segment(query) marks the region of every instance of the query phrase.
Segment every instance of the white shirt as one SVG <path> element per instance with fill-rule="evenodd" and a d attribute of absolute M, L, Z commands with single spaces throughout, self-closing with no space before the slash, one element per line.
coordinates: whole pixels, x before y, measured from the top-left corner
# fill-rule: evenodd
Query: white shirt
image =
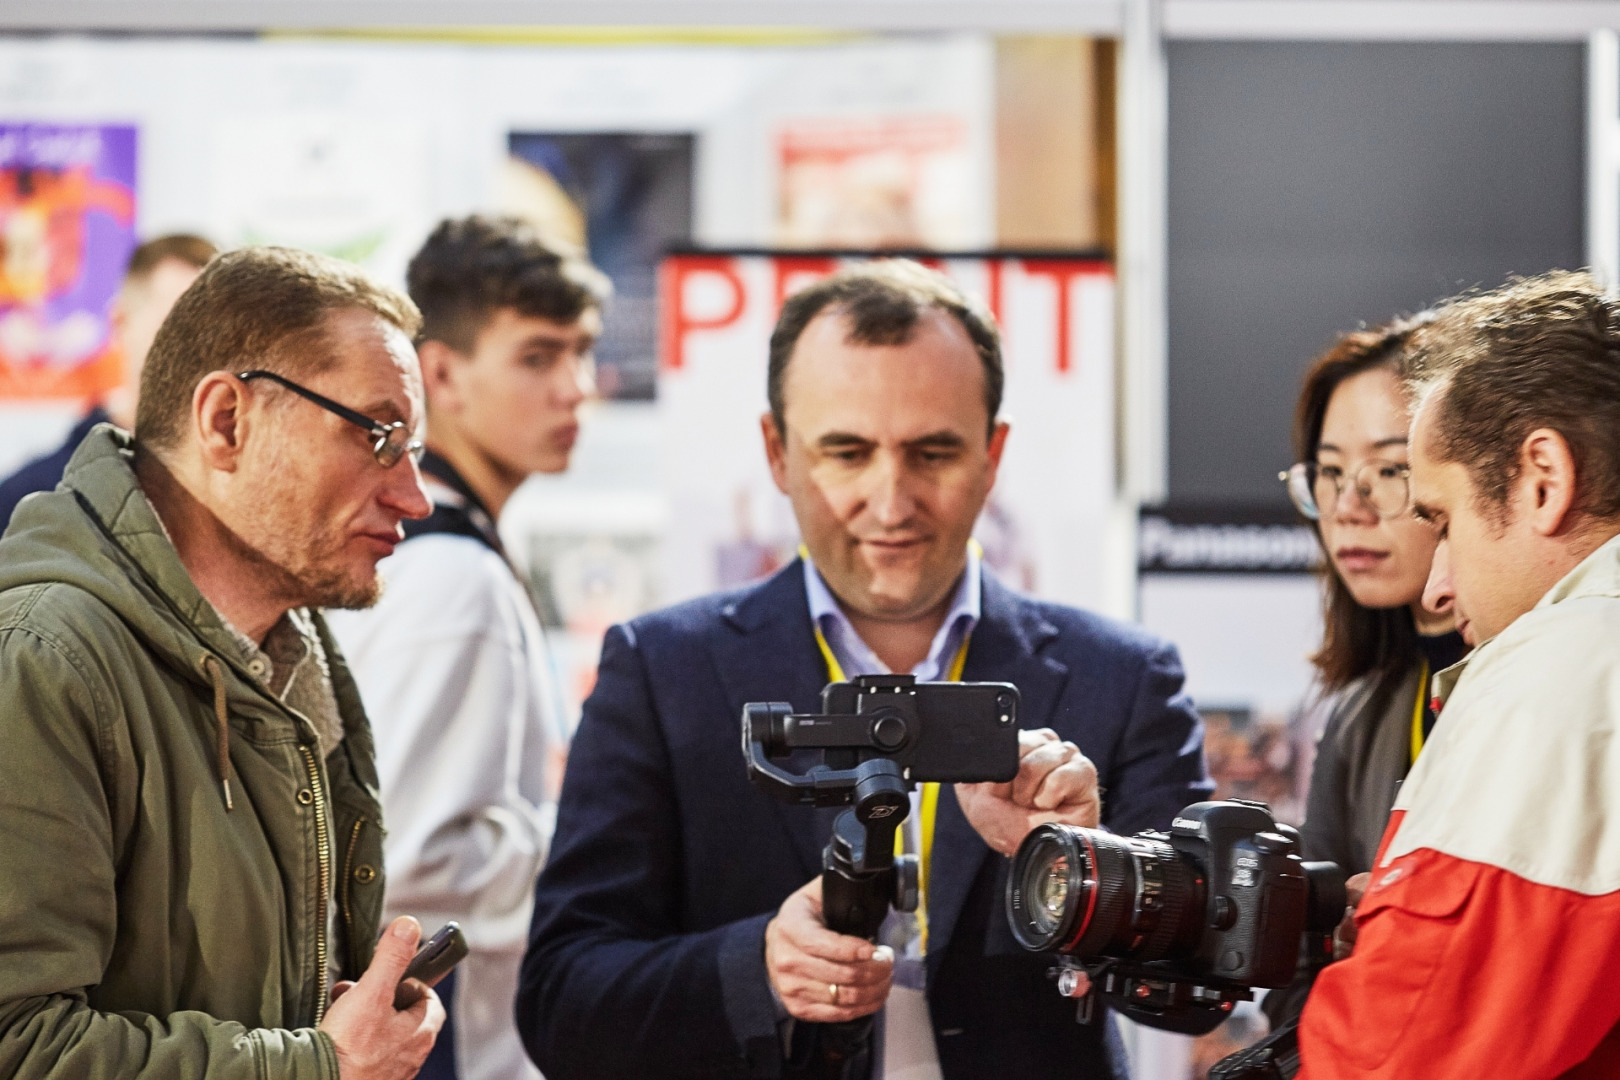
<path fill-rule="evenodd" d="M 878 938 L 896 949 L 894 980 L 883 1015 L 883 1044 L 879 1075 L 885 1080 L 939 1080 L 941 1073 L 926 994 L 924 960 L 916 915 L 891 911 Z M 945 618 L 933 639 L 926 657 L 909 672 L 920 681 L 939 681 L 949 676 L 951 664 L 980 619 L 982 565 L 977 545 L 969 545 L 965 570 L 958 583 Z M 848 679 L 863 674 L 887 674 L 891 671 L 862 640 L 810 559 L 804 558 L 805 583 L 812 618 Z M 920 852 L 920 794 L 911 792 L 911 812 L 903 824 L 907 852 Z"/>
<path fill-rule="evenodd" d="M 522 1050 L 512 1012 L 537 875 L 545 860 L 556 807 L 547 779 L 547 757 L 557 729 L 549 664 L 539 622 L 522 586 L 503 559 L 477 540 L 459 535 L 429 534 L 409 540 L 378 565 L 386 586 L 381 602 L 367 611 L 327 613 L 329 624 L 352 668 L 373 728 L 386 825 L 387 915 L 414 914 L 429 934 L 451 918 L 460 923 L 472 952 L 457 970 L 454 1016 L 458 1076 L 465 1080 L 509 1080 L 540 1076 Z"/>

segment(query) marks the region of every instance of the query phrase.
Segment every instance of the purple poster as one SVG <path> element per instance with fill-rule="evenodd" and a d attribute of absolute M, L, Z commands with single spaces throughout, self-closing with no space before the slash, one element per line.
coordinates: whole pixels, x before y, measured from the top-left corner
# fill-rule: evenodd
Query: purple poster
<path fill-rule="evenodd" d="M 102 393 L 122 383 L 124 367 L 110 328 L 113 304 L 135 239 L 136 130 L 128 125 L 0 124 L 0 398 L 85 397 Z"/>

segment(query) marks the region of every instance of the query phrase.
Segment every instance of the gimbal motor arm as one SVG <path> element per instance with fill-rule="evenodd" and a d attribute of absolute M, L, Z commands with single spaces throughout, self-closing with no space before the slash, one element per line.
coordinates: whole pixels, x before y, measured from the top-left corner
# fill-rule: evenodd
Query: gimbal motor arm
<path fill-rule="evenodd" d="M 876 875 L 897 871 L 894 886 L 881 888 L 882 905 L 859 903 L 848 919 L 837 919 L 831 910 L 839 905 L 830 897 L 824 897 L 829 928 L 870 938 L 877 927 L 865 928 L 874 916 L 879 924 L 890 902 L 902 910 L 915 909 L 915 860 L 895 861 L 895 832 L 909 814 L 912 783 L 894 761 L 878 755 L 841 770 L 820 764 L 799 775 L 775 763 L 797 749 L 887 751 L 900 747 L 909 734 L 904 720 L 892 714 L 864 715 L 796 715 L 786 703 L 752 703 L 745 706 L 742 729 L 750 781 L 787 803 L 822 807 L 849 806 L 850 810 L 838 816 L 825 856 L 826 871 L 864 882 Z M 862 892 L 876 899 L 870 884 Z"/>

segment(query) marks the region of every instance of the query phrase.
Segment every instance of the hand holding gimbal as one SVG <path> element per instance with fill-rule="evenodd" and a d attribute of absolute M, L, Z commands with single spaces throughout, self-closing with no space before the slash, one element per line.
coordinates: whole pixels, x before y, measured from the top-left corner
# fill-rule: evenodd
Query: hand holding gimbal
<path fill-rule="evenodd" d="M 874 940 L 891 906 L 909 912 L 918 906 L 916 856 L 896 856 L 895 832 L 910 813 L 910 791 L 919 782 L 1007 782 L 1018 773 L 1017 689 L 1002 683 L 917 683 L 911 675 L 863 676 L 824 688 L 821 714 L 795 714 L 785 703 L 746 704 L 742 720 L 743 749 L 751 782 L 785 802 L 809 806 L 849 806 L 835 820 L 832 836 L 823 854 L 822 896 L 824 924 L 836 932 Z M 808 1075 L 841 1078 L 870 1043 L 871 1017 L 823 1027 L 818 1058 Z M 797 751 L 820 751 L 822 760 L 803 773 L 788 771 L 787 760 Z"/>

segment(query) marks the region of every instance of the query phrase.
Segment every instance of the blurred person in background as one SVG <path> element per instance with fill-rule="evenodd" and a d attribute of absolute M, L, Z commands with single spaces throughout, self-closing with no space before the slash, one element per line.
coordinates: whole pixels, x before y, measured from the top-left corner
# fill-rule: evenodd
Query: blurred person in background
<path fill-rule="evenodd" d="M 525 478 L 565 471 L 578 435 L 580 407 L 592 391 L 592 351 L 601 331 L 607 280 L 586 264 L 551 251 L 523 221 L 474 217 L 439 224 L 409 265 L 407 285 L 424 318 L 417 345 L 426 390 L 427 451 L 421 463 L 434 513 L 405 527 L 406 542 L 378 567 L 387 588 L 380 603 L 368 610 L 330 613 L 331 626 L 351 664 L 374 726 L 383 804 L 387 815 L 388 913 L 460 922 L 472 952 L 439 988 L 450 1019 L 421 1075 L 432 1080 L 506 1080 L 539 1075 L 526 1056 L 513 1023 L 513 1004 L 537 875 L 544 860 L 555 814 L 555 778 L 546 774 L 565 736 L 540 623 L 520 577 L 506 557 L 496 522 Z"/>
<path fill-rule="evenodd" d="M 394 1009 L 394 992 L 418 943 L 421 927 L 408 917 L 382 927 L 382 836 L 371 735 L 355 685 L 317 609 L 374 603 L 380 587 L 375 565 L 401 540 L 400 521 L 429 513 L 415 462 L 423 392 L 411 339 L 419 320 L 411 301 L 336 260 L 283 248 L 247 248 L 215 259 L 179 300 L 155 338 L 143 375 L 134 436 L 108 423 L 93 429 L 72 457 L 60 489 L 25 500 L 0 546 L 0 999 L 0 1077 L 409 1079 L 428 1055 L 444 1011 L 430 990 L 408 1009 Z"/>
<path fill-rule="evenodd" d="M 1030 829 L 1047 820 L 1128 832 L 1167 827 L 1177 810 L 1208 795 L 1199 718 L 1182 692 L 1183 674 L 1176 648 L 1131 625 L 1014 594 L 984 567 L 970 536 L 993 485 L 1010 426 L 999 416 L 1003 379 L 999 333 L 991 317 L 942 275 L 901 259 L 855 266 L 798 292 L 785 302 L 770 342 L 763 443 L 776 484 L 791 499 L 805 553 L 764 582 L 646 615 L 607 632 L 597 680 L 571 748 L 550 860 L 540 880 L 517 1014 L 526 1046 L 550 1079 L 817 1076 L 822 1026 L 882 1013 L 870 1049 L 849 1062 L 852 1076 L 909 1080 L 1124 1078 L 1128 1066 L 1112 1021 L 1076 1024 L 1074 1002 L 1053 990 L 1049 960 L 1015 944 L 1002 909 L 1008 859 Z M 1009 784 L 930 785 L 917 791 L 899 839 L 922 860 L 920 911 L 890 914 L 878 944 L 830 931 L 821 919 L 820 866 L 833 815 L 783 805 L 748 782 L 737 724 L 748 701 L 789 701 L 797 712 L 817 712 L 827 682 L 894 671 L 926 680 L 1009 681 L 1022 692 L 1019 777 Z"/>
<path fill-rule="evenodd" d="M 1425 598 L 1431 608 L 1449 608 L 1473 652 L 1435 679 L 1441 717 L 1401 790 L 1355 918 L 1354 952 L 1319 975 L 1300 1020 L 1301 1080 L 1423 1077 L 1427 1080 L 1610 1078 L 1620 1075 L 1620 999 L 1613 987 L 1620 960 L 1620 548 L 1620 304 L 1584 274 L 1553 273 L 1449 304 L 1423 334 L 1413 384 L 1415 406 L 1410 445 L 1412 510 L 1434 529 L 1437 542 Z"/>
<path fill-rule="evenodd" d="M 1433 530 L 1410 514 L 1408 430 L 1411 418 L 1403 380 L 1415 336 L 1433 316 L 1427 314 L 1342 336 L 1308 371 L 1297 408 L 1294 440 L 1301 460 L 1283 475 L 1296 508 L 1313 523 L 1326 556 L 1323 642 L 1315 657 L 1319 696 L 1307 712 L 1308 729 L 1320 731 L 1301 833 L 1304 859 L 1336 861 L 1350 876 L 1370 871 L 1400 784 L 1416 760 L 1436 721 L 1430 690 L 1430 677 L 1462 659 L 1469 647 L 1455 629 L 1450 610 L 1430 611 L 1422 603 L 1436 541 Z M 1275 1027 L 1301 1010 L 1313 975 L 1304 972 L 1292 987 L 1267 994 L 1264 1006 Z"/>
<path fill-rule="evenodd" d="M 21 499 L 35 492 L 53 490 L 61 479 L 74 450 L 95 425 L 109 421 L 128 431 L 134 427 L 141 371 L 155 335 L 172 306 L 218 251 L 210 241 L 191 234 L 171 234 L 149 240 L 137 246 L 130 258 L 126 274 L 112 312 L 112 333 L 125 363 L 126 382 L 90 409 L 54 451 L 28 462 L 0 484 L 0 533 L 5 529 Z"/>

